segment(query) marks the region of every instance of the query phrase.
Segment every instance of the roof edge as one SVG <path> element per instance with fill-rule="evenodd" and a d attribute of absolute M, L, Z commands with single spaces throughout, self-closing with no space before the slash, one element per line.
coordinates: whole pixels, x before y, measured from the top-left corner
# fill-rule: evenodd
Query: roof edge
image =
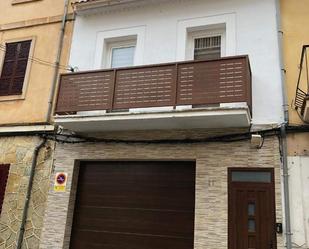
<path fill-rule="evenodd" d="M 73 9 L 78 12 L 81 11 L 88 10 L 100 7 L 108 7 L 120 5 L 133 3 L 142 1 L 140 0 L 78 0 L 73 2 L 72 3 Z"/>

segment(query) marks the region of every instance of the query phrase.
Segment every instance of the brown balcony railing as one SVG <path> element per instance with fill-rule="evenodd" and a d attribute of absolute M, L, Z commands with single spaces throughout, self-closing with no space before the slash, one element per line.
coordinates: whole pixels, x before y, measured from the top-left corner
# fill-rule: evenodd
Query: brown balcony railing
<path fill-rule="evenodd" d="M 81 111 L 106 110 L 112 110 L 136 108 L 156 107 L 186 105 L 203 105 L 236 102 L 246 102 L 251 110 L 251 74 L 248 56 L 239 56 L 235 57 L 229 57 L 208 61 L 192 61 L 175 63 L 151 65 L 116 69 L 91 71 L 65 74 L 61 75 L 55 114 L 71 114 Z"/>
<path fill-rule="evenodd" d="M 309 45 L 304 45 L 302 49 L 299 71 L 298 79 L 297 82 L 296 93 L 294 103 L 295 108 L 299 113 L 302 117 L 304 114 L 306 103 L 309 97 L 309 62 L 308 64 L 309 58 L 308 52 L 309 50 Z"/>

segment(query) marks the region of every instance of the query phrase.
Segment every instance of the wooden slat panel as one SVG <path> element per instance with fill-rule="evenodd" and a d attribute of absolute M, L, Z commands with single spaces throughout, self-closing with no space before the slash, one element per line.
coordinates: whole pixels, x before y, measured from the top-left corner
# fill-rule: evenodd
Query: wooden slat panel
<path fill-rule="evenodd" d="M 180 248 L 189 249 L 193 247 L 195 194 L 195 167 L 193 162 L 106 162 L 100 163 L 91 162 L 81 165 L 80 170 L 71 241 L 71 248 L 124 248 L 145 249 Z"/>
<path fill-rule="evenodd" d="M 100 110 L 111 109 L 111 100 L 113 91 L 114 73 L 113 71 L 105 71 L 103 72 L 98 72 L 83 74 L 73 74 L 63 75 L 61 78 L 61 82 L 58 97 L 57 108 L 57 112 L 70 112 L 83 111 Z"/>
<path fill-rule="evenodd" d="M 115 93 L 114 104 L 114 109 L 123 109 L 145 107 L 170 106 L 174 104 L 175 93 L 173 90 L 173 84 L 176 74 L 174 64 L 169 66 L 165 66 L 133 69 L 119 70 L 117 73 Z"/>
<path fill-rule="evenodd" d="M 246 58 L 238 59 L 220 60 L 204 62 L 196 62 L 179 65 L 178 78 L 178 83 L 177 104 L 179 105 L 190 104 L 213 104 L 233 102 L 246 102 L 248 97 L 247 88 L 247 71 Z"/>

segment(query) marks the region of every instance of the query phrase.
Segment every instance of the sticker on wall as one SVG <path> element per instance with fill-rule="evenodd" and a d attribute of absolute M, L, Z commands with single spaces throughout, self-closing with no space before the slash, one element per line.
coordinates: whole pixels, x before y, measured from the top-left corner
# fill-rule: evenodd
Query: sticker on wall
<path fill-rule="evenodd" d="M 66 189 L 67 179 L 68 174 L 63 172 L 59 172 L 55 174 L 54 190 L 56 192 L 65 192 Z"/>

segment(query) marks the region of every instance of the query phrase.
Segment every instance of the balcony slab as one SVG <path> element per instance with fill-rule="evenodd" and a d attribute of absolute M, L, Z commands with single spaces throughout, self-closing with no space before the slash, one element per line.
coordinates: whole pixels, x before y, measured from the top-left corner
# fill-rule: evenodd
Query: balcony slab
<path fill-rule="evenodd" d="M 121 131 L 144 130 L 151 130 L 186 129 L 196 129 L 229 128 L 245 128 L 250 127 L 251 121 L 250 111 L 248 107 L 217 107 L 197 108 L 186 110 L 172 110 L 166 111 L 158 110 L 158 112 L 153 111 L 149 112 L 131 112 L 109 113 L 94 113 L 88 112 L 75 115 L 56 115 L 54 118 L 56 124 L 61 126 L 66 129 L 74 131 L 78 133 L 94 133 L 110 131 Z"/>

